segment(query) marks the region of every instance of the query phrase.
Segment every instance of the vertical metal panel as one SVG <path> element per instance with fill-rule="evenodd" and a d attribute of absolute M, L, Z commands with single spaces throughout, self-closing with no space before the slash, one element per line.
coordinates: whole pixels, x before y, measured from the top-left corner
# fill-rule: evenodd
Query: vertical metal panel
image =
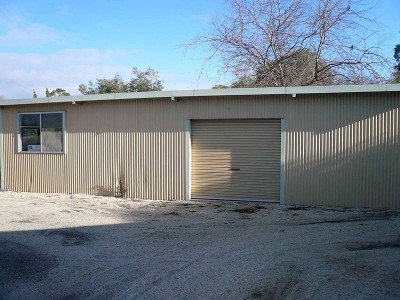
<path fill-rule="evenodd" d="M 131 100 L 100 102 L 88 102 L 81 106 L 66 104 L 32 105 L 5 107 L 3 112 L 4 122 L 5 187 L 16 191 L 113 194 L 121 182 L 126 190 L 126 196 L 132 198 L 157 199 L 182 199 L 186 197 L 187 171 L 185 160 L 185 119 L 286 118 L 285 197 L 287 204 L 323 205 L 328 206 L 362 206 L 380 208 L 400 208 L 400 165 L 399 116 L 400 98 L 398 92 L 382 93 L 296 95 L 293 99 L 290 95 L 268 96 L 243 96 L 188 98 L 176 103 L 166 99 Z M 66 110 L 66 154 L 27 154 L 17 153 L 17 112 L 50 111 Z"/>
<path fill-rule="evenodd" d="M 4 183 L 5 185 L 4 176 L 4 170 L 5 172 L 4 163 L 4 149 L 3 144 L 4 146 L 3 139 L 3 108 L 0 108 L 0 189 L 4 189 Z"/>
<path fill-rule="evenodd" d="M 282 118 L 284 119 L 281 119 L 281 146 L 280 167 L 280 204 L 283 204 L 282 205 L 286 203 L 285 198 L 285 172 L 286 150 L 286 119 Z"/>
<path fill-rule="evenodd" d="M 191 120 L 185 120 L 185 174 L 186 191 L 185 195 L 186 199 L 191 199 L 191 189 L 192 191 L 191 184 L 191 159 L 192 155 L 191 138 Z"/>

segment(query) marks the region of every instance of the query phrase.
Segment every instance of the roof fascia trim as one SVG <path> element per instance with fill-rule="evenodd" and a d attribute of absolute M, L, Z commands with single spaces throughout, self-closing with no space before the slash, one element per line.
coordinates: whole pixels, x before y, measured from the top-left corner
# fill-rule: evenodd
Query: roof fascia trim
<path fill-rule="evenodd" d="M 72 96 L 21 99 L 9 100 L 0 100 L 0 106 L 24 105 L 31 104 L 68 103 L 79 102 L 102 101 L 136 99 L 169 98 L 174 97 L 179 98 L 202 97 L 225 96 L 241 96 L 264 95 L 321 94 L 348 93 L 363 93 L 386 92 L 400 92 L 400 84 L 376 84 L 372 85 L 350 85 L 328 86 L 289 87 L 250 88 L 240 88 L 192 90 L 160 91 L 125 93 L 103 94 Z"/>

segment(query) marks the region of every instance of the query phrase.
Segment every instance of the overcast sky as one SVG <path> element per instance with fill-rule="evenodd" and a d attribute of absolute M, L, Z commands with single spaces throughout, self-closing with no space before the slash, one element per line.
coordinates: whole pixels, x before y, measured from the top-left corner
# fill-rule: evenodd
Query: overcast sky
<path fill-rule="evenodd" d="M 8 99 L 32 97 L 33 90 L 37 91 L 39 97 L 44 97 L 46 86 L 51 90 L 58 87 L 64 88 L 73 95 L 78 95 L 78 85 L 97 78 L 111 78 L 117 72 L 127 81 L 130 77 L 130 71 L 133 65 L 143 69 L 150 67 L 158 71 L 164 82 L 164 90 L 209 88 L 215 84 L 227 82 L 227 78 L 219 77 L 215 68 L 209 69 L 208 76 L 203 75 L 199 78 L 203 61 L 207 54 L 200 50 L 193 50 L 185 55 L 184 48 L 178 46 L 190 42 L 195 36 L 207 33 L 210 17 L 223 10 L 223 0 L 158 0 L 84 1 L 0 0 L 0 95 Z M 392 56 L 394 45 L 400 43 L 399 0 L 382 0 L 377 10 L 377 14 L 384 25 L 388 36 L 386 48 L 388 56 Z"/>

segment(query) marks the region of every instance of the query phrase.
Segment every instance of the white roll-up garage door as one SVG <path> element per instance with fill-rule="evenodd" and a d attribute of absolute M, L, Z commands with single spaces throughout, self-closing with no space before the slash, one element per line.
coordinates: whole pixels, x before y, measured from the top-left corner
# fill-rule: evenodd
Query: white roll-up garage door
<path fill-rule="evenodd" d="M 191 127 L 192 153 L 192 198 L 217 199 L 279 200 L 280 190 L 280 167 L 281 145 L 281 121 L 277 119 L 269 119 L 267 120 L 200 120 L 192 121 Z"/>

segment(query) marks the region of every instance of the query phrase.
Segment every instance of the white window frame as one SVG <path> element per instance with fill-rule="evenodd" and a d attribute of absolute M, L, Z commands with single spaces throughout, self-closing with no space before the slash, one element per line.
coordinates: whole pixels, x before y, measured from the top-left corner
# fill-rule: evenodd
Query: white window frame
<path fill-rule="evenodd" d="M 44 154 L 48 153 L 53 154 L 65 154 L 66 152 L 66 124 L 65 111 L 33 111 L 29 112 L 19 112 L 18 115 L 17 119 L 18 145 L 18 153 L 28 154 Z M 62 149 L 63 151 L 58 152 L 46 151 L 42 152 L 42 134 L 40 134 L 40 146 L 41 150 L 39 151 L 22 151 L 22 144 L 20 128 L 21 128 L 20 119 L 20 115 L 31 114 L 55 114 L 53 113 L 58 113 L 62 114 L 62 144 L 63 142 Z M 42 129 L 41 124 L 41 116 L 40 119 L 40 130 Z"/>

